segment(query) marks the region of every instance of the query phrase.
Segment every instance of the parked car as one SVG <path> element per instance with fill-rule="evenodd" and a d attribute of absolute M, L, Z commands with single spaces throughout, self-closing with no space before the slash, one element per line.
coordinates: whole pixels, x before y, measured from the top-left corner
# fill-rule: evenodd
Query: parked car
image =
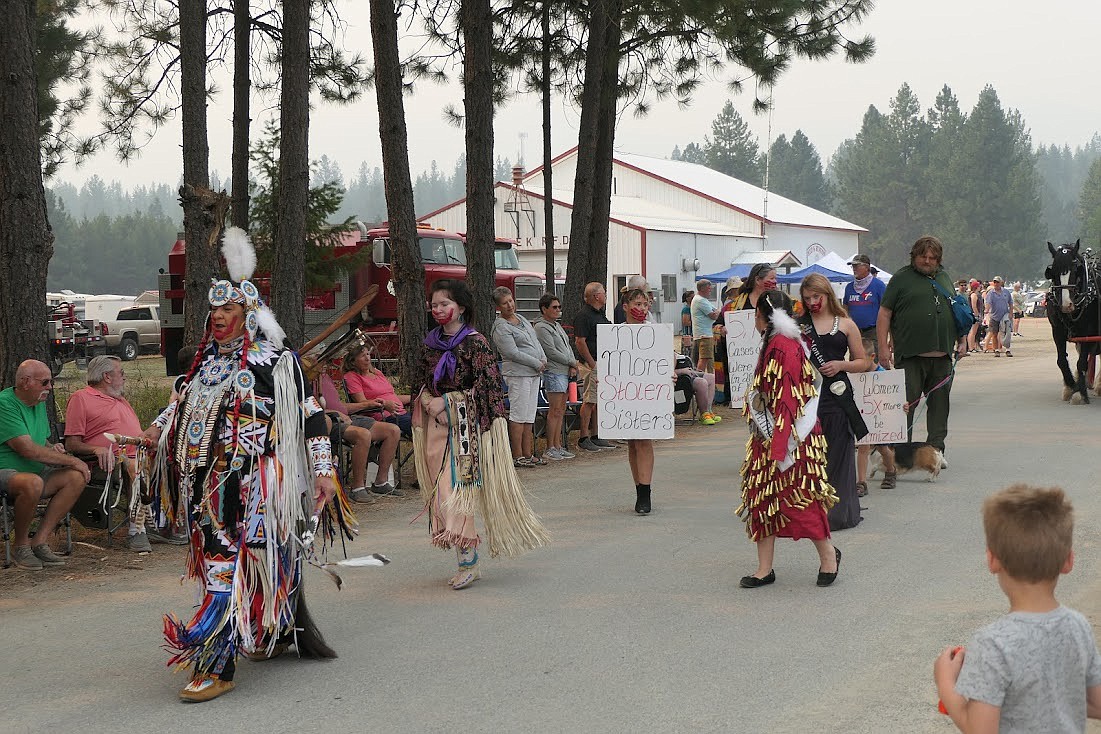
<path fill-rule="evenodd" d="M 126 361 L 135 360 L 140 353 L 160 352 L 161 328 L 159 313 L 159 306 L 151 304 L 120 310 L 116 319 L 103 322 L 106 329 L 105 336 L 107 350 Z"/>
<path fill-rule="evenodd" d="M 1046 316 L 1046 309 L 1045 305 L 1046 293 L 1040 292 L 1029 292 L 1025 294 L 1025 308 L 1024 312 L 1026 316 L 1041 318 Z"/>

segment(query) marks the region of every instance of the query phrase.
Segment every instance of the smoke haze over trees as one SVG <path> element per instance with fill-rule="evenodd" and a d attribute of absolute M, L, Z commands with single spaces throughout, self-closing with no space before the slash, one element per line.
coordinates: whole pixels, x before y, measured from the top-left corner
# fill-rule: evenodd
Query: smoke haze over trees
<path fill-rule="evenodd" d="M 1047 254 L 1045 240 L 1067 242 L 1082 237 L 1084 246 L 1101 247 L 1101 145 L 1101 134 L 1081 146 L 1032 144 L 1026 122 L 1016 110 L 1004 109 L 993 86 L 985 87 L 970 113 L 962 111 L 952 90 L 945 84 L 927 112 L 908 85 L 903 83 L 885 113 L 872 104 L 866 112 L 859 132 L 839 146 L 824 172 L 819 154 L 802 129 L 789 138 L 781 132 L 772 144 L 768 164 L 769 190 L 868 228 L 869 232 L 861 237 L 861 249 L 889 270 L 906 264 L 909 246 L 922 234 L 935 234 L 946 244 L 946 266 L 955 274 L 985 277 L 1038 278 Z M 761 181 L 752 163 L 760 145 L 728 105 L 713 121 L 711 137 L 674 148 L 670 158 L 707 166 L 759 186 Z M 759 156 L 760 171 L 764 172 L 765 156 Z"/>
<path fill-rule="evenodd" d="M 833 154 L 828 174 L 806 130 L 776 134 L 769 166 L 769 190 L 870 228 L 860 246 L 890 270 L 904 263 L 906 250 L 917 236 L 928 231 L 942 238 L 950 250 L 947 262 L 954 273 L 1027 278 L 1039 277 L 1046 251 L 1044 241 L 1071 242 L 1081 237 L 1084 246 L 1101 247 L 1101 164 L 1101 134 L 1079 144 L 1028 143 L 1026 122 L 1013 111 L 1003 110 L 992 87 L 982 94 L 976 108 L 991 127 L 990 144 L 998 143 L 994 157 L 1016 162 L 999 173 L 992 167 L 997 161 L 977 155 L 985 143 L 975 135 L 979 123 L 963 112 L 950 88 L 944 87 L 923 115 L 920 102 L 904 84 L 885 113 L 871 106 L 859 131 Z M 131 294 L 156 287 L 157 269 L 163 267 L 181 224 L 175 182 L 155 182 L 129 189 L 94 175 L 79 187 L 65 181 L 52 181 L 47 207 L 56 238 L 48 288 Z M 344 203 L 332 217 L 333 222 L 352 217 L 372 225 L 387 219 L 381 163 L 363 161 L 349 176 L 335 160 L 323 155 L 312 169 L 312 186 L 332 181 L 345 187 Z M 461 155 L 452 166 L 434 164 L 413 177 L 416 212 L 423 215 L 463 197 L 465 189 L 465 163 Z M 707 140 L 679 146 L 669 157 L 707 165 Z M 496 180 L 510 180 L 511 161 L 498 155 L 494 175 Z M 1011 186 L 1004 181 L 1012 169 L 1024 177 Z M 213 189 L 229 188 L 214 172 L 211 181 Z M 999 210 L 999 199 L 1024 213 Z M 909 166 L 893 166 L 904 150 Z M 712 130 L 737 127 L 729 118 Z M 764 143 L 749 136 L 747 142 L 762 151 Z"/>

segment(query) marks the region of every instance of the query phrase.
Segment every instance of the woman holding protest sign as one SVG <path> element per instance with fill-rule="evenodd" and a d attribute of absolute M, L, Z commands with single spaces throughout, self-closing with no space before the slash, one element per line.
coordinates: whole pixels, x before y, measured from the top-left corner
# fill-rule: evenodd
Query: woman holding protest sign
<path fill-rule="evenodd" d="M 651 486 L 654 464 L 654 452 L 653 441 L 648 439 L 627 439 L 629 465 L 636 490 L 635 512 L 641 515 L 648 514 L 651 510 Z M 626 294 L 625 307 L 626 323 L 632 325 L 645 323 L 650 307 L 649 293 L 641 289 L 632 289 Z"/>
<path fill-rule="evenodd" d="M 475 511 L 481 510 L 492 556 L 502 553 L 513 556 L 547 543 L 546 529 L 527 504 L 513 465 L 501 379 L 495 356 L 486 338 L 473 328 L 473 297 L 464 280 L 443 278 L 433 283 L 430 295 L 431 313 L 438 326 L 430 331 L 423 342 L 426 383 L 412 404 L 414 453 L 417 476 L 429 519 L 431 542 L 440 549 L 456 548 L 458 570 L 449 583 L 453 589 L 463 589 L 478 579 L 478 546 L 482 543 L 475 526 Z"/>
<path fill-rule="evenodd" d="M 816 419 L 820 380 L 807 358 L 799 326 L 795 323 L 791 298 L 779 291 L 762 292 L 756 307 L 756 327 L 765 339 L 744 410 L 752 430 L 742 470 L 742 502 L 735 512 L 745 521 L 747 534 L 757 544 L 758 570 L 739 581 L 742 588 L 756 588 L 776 582 L 773 564 L 776 537 L 812 540 L 820 558 L 817 586 L 830 586 L 837 576 L 841 554 L 831 543 L 827 512 L 838 500 L 825 476 L 826 443 Z"/>
<path fill-rule="evenodd" d="M 853 388 L 847 373 L 866 372 L 871 363 L 866 357 L 859 328 L 847 315 L 828 280 L 820 274 L 811 274 L 804 278 L 799 288 L 804 312 L 799 321 L 812 365 L 822 374 L 824 384 L 818 406 L 818 415 L 827 444 L 827 476 L 838 497 L 838 502 L 829 512 L 830 530 L 835 531 L 854 527 L 861 522 L 855 454 L 855 441 L 869 433 L 855 403 Z"/>
<path fill-rule="evenodd" d="M 725 311 L 754 310 L 761 295 L 766 291 L 776 289 L 777 285 L 775 268 L 771 264 L 759 263 L 752 267 L 748 276 L 735 291 L 728 291 L 723 306 L 715 324 L 722 350 L 722 359 L 716 349 L 716 402 L 730 404 L 733 397 L 730 389 L 731 381 L 729 377 L 730 366 L 726 351 L 726 342 Z"/>

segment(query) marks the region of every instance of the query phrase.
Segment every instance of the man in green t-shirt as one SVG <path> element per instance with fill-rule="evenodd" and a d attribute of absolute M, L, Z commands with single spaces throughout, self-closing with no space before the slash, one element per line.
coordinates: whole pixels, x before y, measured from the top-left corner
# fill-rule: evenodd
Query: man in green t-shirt
<path fill-rule="evenodd" d="M 52 552 L 47 541 L 61 518 L 70 511 L 90 478 L 90 469 L 84 461 L 65 453 L 61 445 L 48 446 L 49 428 L 44 401 L 50 396 L 51 372 L 43 362 L 27 359 L 17 369 L 15 386 L 0 391 L 0 486 L 10 497 L 15 511 L 14 528 L 14 562 L 18 567 L 32 570 L 65 565 L 64 560 Z M 43 499 L 50 499 L 35 536 L 28 537 L 29 527 L 38 504 Z"/>
<path fill-rule="evenodd" d="M 950 300 L 955 291 L 952 280 L 942 268 L 943 246 L 936 237 L 924 236 L 917 240 L 910 252 L 910 265 L 899 269 L 892 277 L 883 295 L 876 325 L 880 363 L 887 369 L 900 368 L 905 371 L 907 402 L 913 405 L 924 393 L 927 407 L 927 442 L 944 452 L 947 433 L 953 352 L 965 353 L 965 342 L 958 338 Z M 912 440 L 913 409 L 907 413 L 908 430 Z M 934 286 L 934 278 L 941 288 Z"/>

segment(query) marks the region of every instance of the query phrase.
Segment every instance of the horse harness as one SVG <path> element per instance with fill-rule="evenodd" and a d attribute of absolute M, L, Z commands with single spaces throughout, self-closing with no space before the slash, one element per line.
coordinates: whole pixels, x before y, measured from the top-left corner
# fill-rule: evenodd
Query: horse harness
<path fill-rule="evenodd" d="M 1067 324 L 1081 320 L 1086 313 L 1087 305 L 1096 304 L 1101 311 L 1101 291 L 1098 286 L 1098 273 L 1100 272 L 1098 258 L 1091 249 L 1087 249 L 1085 254 L 1074 255 L 1074 267 L 1070 270 L 1069 282 L 1065 284 L 1052 283 L 1049 293 L 1049 302 L 1056 308 L 1048 310 L 1058 315 Z M 1064 313 L 1059 306 L 1061 300 L 1058 292 L 1063 290 L 1069 291 L 1072 307 L 1071 314 Z"/>

